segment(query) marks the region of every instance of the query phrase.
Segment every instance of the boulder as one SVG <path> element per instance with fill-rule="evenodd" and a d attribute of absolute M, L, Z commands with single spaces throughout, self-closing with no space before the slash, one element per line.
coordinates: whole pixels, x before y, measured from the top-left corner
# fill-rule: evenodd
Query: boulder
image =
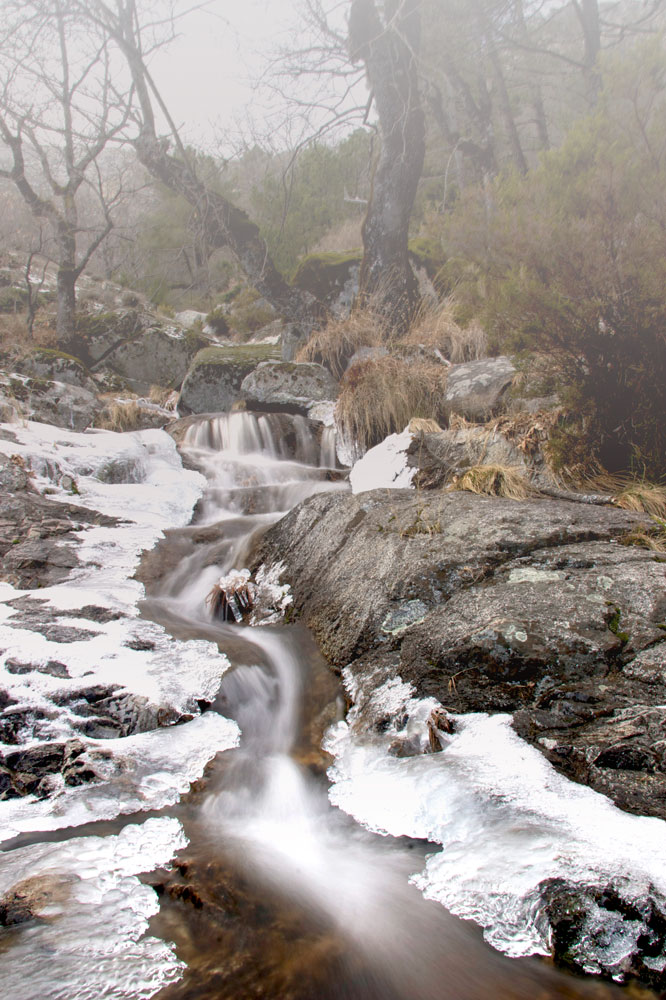
<path fill-rule="evenodd" d="M 221 412 L 227 412 L 240 397 L 240 388 L 244 378 L 260 363 L 276 357 L 279 352 L 272 344 L 246 344 L 237 346 L 209 347 L 199 352 L 194 358 L 182 386 L 177 408 L 180 415 Z"/>
<path fill-rule="evenodd" d="M 501 356 L 450 366 L 445 395 L 445 407 L 448 412 L 457 414 L 473 421 L 484 421 L 501 412 L 504 405 L 504 397 L 516 374 L 516 369 L 509 357 Z"/>
<path fill-rule="evenodd" d="M 0 414 L 6 420 L 21 418 L 46 423 L 76 431 L 82 431 L 92 424 L 102 406 L 95 395 L 86 389 L 60 382 L 0 373 Z"/>
<path fill-rule="evenodd" d="M 253 409 L 276 410 L 306 415 L 313 403 L 334 399 L 337 394 L 337 384 L 330 373 L 324 366 L 312 362 L 302 363 L 269 361 L 260 364 L 244 378 L 241 387 L 241 398 L 245 400 L 248 407 Z"/>
<path fill-rule="evenodd" d="M 321 252 L 309 254 L 302 259 L 293 277 L 293 285 L 312 294 L 318 301 L 324 302 L 335 315 L 343 315 L 349 312 L 354 299 L 358 293 L 360 268 L 362 256 L 361 251 L 353 251 L 340 253 L 332 252 Z"/>
<path fill-rule="evenodd" d="M 281 361 L 292 362 L 301 348 L 307 343 L 308 337 L 308 333 L 297 324 L 291 323 L 283 325 L 281 335 Z"/>
<path fill-rule="evenodd" d="M 432 696 L 451 712 L 515 712 L 515 728 L 567 776 L 596 788 L 632 812 L 666 818 L 666 685 L 665 678 L 666 564 L 652 551 L 626 544 L 632 529 L 650 519 L 615 508 L 544 498 L 521 501 L 444 491 L 378 490 L 354 495 L 335 493 L 313 497 L 295 509 L 265 535 L 258 561 L 283 565 L 294 595 L 294 612 L 303 616 L 330 662 L 361 678 L 380 668 L 413 683 L 419 696 Z"/>
<path fill-rule="evenodd" d="M 16 371 L 37 378 L 44 378 L 79 387 L 94 393 L 97 388 L 89 372 L 81 361 L 73 356 L 53 350 L 38 348 L 22 358 L 14 365 Z"/>
<path fill-rule="evenodd" d="M 138 337 L 120 344 L 104 360 L 104 366 L 122 377 L 131 388 L 140 393 L 148 391 L 152 385 L 169 386 L 180 386 L 194 358 L 209 342 L 204 336 L 192 332 L 184 333 L 176 328 L 163 328 L 155 327 L 144 332 Z"/>

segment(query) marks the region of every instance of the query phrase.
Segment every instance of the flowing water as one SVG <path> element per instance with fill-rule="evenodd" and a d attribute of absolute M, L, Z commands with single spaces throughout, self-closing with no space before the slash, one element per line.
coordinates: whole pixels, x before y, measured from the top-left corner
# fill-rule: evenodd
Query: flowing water
<path fill-rule="evenodd" d="M 328 431 L 317 442 L 304 419 L 238 413 L 195 421 L 189 429 L 181 449 L 186 463 L 205 472 L 209 485 L 190 527 L 173 532 L 143 566 L 148 595 L 142 613 L 167 627 L 175 637 L 213 639 L 233 662 L 210 709 L 237 721 L 242 731 L 241 745 L 220 755 L 179 815 L 190 841 L 173 875 L 152 878 L 162 894 L 162 912 L 151 922 L 152 932 L 176 942 L 179 956 L 188 965 L 182 980 L 159 993 L 161 1000 L 223 998 L 417 1000 L 498 997 L 519 1000 L 620 996 L 619 987 L 566 975 L 540 959 L 507 960 L 484 943 L 478 928 L 453 917 L 439 904 L 426 901 L 407 879 L 422 867 L 429 847 L 424 842 L 372 835 L 329 804 L 321 739 L 326 727 L 340 718 L 344 708 L 340 687 L 302 627 L 265 624 L 252 627 L 215 620 L 206 605 L 206 595 L 221 576 L 248 565 L 261 533 L 297 502 L 318 491 L 347 488 L 335 472 L 334 440 Z"/>

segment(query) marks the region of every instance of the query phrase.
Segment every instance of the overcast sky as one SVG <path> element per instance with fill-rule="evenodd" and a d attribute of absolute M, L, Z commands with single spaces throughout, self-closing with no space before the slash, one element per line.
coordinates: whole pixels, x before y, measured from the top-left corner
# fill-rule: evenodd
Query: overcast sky
<path fill-rule="evenodd" d="M 184 136 L 189 141 L 212 149 L 219 148 L 226 132 L 234 140 L 239 127 L 247 124 L 245 110 L 251 103 L 254 117 L 261 119 L 261 104 L 253 93 L 251 85 L 261 73 L 270 52 L 294 37 L 294 26 L 297 22 L 296 0 L 215 0 L 207 12 L 201 11 L 189 15 L 180 23 L 180 36 L 164 51 L 156 55 L 151 62 L 152 72 L 176 122 L 182 126 Z"/>

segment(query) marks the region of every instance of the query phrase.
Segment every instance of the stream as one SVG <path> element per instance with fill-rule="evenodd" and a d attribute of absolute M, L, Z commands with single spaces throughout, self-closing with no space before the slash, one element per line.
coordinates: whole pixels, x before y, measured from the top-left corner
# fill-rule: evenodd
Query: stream
<path fill-rule="evenodd" d="M 187 966 L 181 980 L 159 992 L 160 1000 L 231 998 L 396 1000 L 500 997 L 515 1000 L 620 996 L 621 988 L 598 981 L 574 978 L 541 959 L 510 960 L 487 946 L 477 926 L 457 919 L 438 903 L 428 901 L 409 881 L 433 848 L 424 841 L 373 835 L 328 802 L 325 756 L 319 747 L 325 730 L 344 714 L 342 689 L 301 625 L 263 624 L 252 627 L 213 619 L 205 597 L 220 577 L 248 565 L 262 533 L 296 503 L 318 491 L 347 488 L 336 473 L 334 441 L 329 431 L 317 442 L 304 419 L 236 413 L 192 422 L 180 448 L 185 465 L 203 471 L 208 485 L 191 525 L 171 532 L 145 560 L 140 573 L 147 590 L 141 613 L 180 639 L 214 640 L 232 663 L 209 709 L 238 722 L 242 735 L 239 747 L 219 754 L 202 781 L 176 812 L 190 843 L 179 855 L 175 874 L 153 875 L 147 880 L 160 891 L 161 909 L 149 924 L 153 934 L 175 942 L 178 956 Z"/>

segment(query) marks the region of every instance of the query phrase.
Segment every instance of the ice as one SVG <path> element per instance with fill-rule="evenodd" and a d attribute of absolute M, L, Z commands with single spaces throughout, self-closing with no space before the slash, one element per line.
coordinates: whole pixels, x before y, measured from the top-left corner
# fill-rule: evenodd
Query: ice
<path fill-rule="evenodd" d="M 349 477 L 353 494 L 380 488 L 410 488 L 416 469 L 407 466 L 407 450 L 413 438 L 413 434 L 406 428 L 402 433 L 390 435 L 376 447 L 372 448 L 358 461 L 353 465 Z"/>
<path fill-rule="evenodd" d="M 159 716 L 169 721 L 199 714 L 198 701 L 212 701 L 230 661 L 212 643 L 202 640 L 184 642 L 172 639 L 161 626 L 141 619 L 136 604 L 144 595 L 143 586 L 131 577 L 143 550 L 154 545 L 165 529 L 187 524 L 206 480 L 198 473 L 184 470 L 172 439 L 160 430 L 121 434 L 105 431 L 74 433 L 44 424 L 11 425 L 18 442 L 0 440 L 0 450 L 19 457 L 35 475 L 35 486 L 52 490 L 54 505 L 66 501 L 122 519 L 115 527 L 82 527 L 76 552 L 80 563 L 62 584 L 31 591 L 18 591 L 5 583 L 0 590 L 0 684 L 16 702 L 10 710 L 42 715 L 31 731 L 28 723 L 19 746 L 4 746 L 7 753 L 35 740 L 80 739 L 89 751 L 101 745 L 117 764 L 108 785 L 61 789 L 56 799 L 37 803 L 33 798 L 0 803 L 0 814 L 6 837 L 30 829 L 50 829 L 171 803 L 198 776 L 215 753 L 237 742 L 237 726 L 222 719 L 202 719 L 170 729 L 157 730 Z M 125 739 L 96 741 L 82 734 L 82 719 L 67 708 L 73 694 L 100 684 L 136 699 L 136 714 L 155 719 L 152 725 L 137 726 L 138 734 Z M 57 642 L 21 624 L 21 611 L 5 603 L 19 597 L 45 602 L 41 611 L 35 604 L 35 619 L 59 612 L 54 624 L 79 629 L 84 635 L 75 642 Z M 115 620 L 99 622 L 79 615 L 87 605 L 109 610 L 116 615 Z M 52 660 L 64 665 L 69 677 L 54 677 L 38 669 Z M 7 669 L 9 659 L 36 668 L 17 674 Z M 58 485 L 64 478 L 74 482 L 79 493 L 73 495 Z M 155 728 L 153 733 L 141 733 L 141 728 Z M 182 738 L 184 749 L 175 749 Z"/>
<path fill-rule="evenodd" d="M 202 773 L 215 754 L 238 745 L 240 733 L 237 724 L 211 711 L 179 726 L 165 727 L 119 739 L 97 740 L 82 738 L 87 753 L 98 751 L 109 757 L 100 763 L 93 758 L 93 766 L 106 780 L 70 788 L 62 783 L 48 799 L 37 799 L 33 796 L 0 801 L 0 843 L 21 833 L 62 829 L 141 811 L 161 809 L 176 802 Z"/>
<path fill-rule="evenodd" d="M 558 774 L 538 751 L 521 740 L 511 728 L 509 716 L 468 715 L 456 717 L 456 730 L 441 753 L 398 759 L 388 754 L 388 747 L 396 736 L 397 724 L 369 739 L 367 726 L 358 724 L 361 713 L 386 711 L 395 718 L 408 715 L 406 730 L 430 711 L 431 702 L 412 698 L 409 686 L 394 682 L 375 691 L 369 699 L 357 690 L 359 702 L 347 719 L 329 732 L 326 747 L 334 757 L 330 800 L 374 832 L 421 838 L 443 845 L 411 879 L 428 898 L 437 900 L 455 914 L 480 923 L 490 944 L 514 957 L 550 952 L 547 924 L 542 915 L 537 887 L 545 879 L 557 877 L 581 884 L 603 883 L 618 875 L 628 879 L 628 885 L 652 885 L 657 891 L 666 892 L 666 823 L 658 819 L 634 816 L 617 809 L 609 799 Z M 614 948 L 633 933 L 625 920 L 620 943 L 611 934 Z"/>
<path fill-rule="evenodd" d="M 37 919 L 4 930 L 2 965 L 3 994 L 16 1000 L 70 1000 L 145 1000 L 181 977 L 183 967 L 169 944 L 146 934 L 149 918 L 159 910 L 157 894 L 139 881 L 136 874 L 165 865 L 187 843 L 181 824 L 175 819 L 163 818 L 125 827 L 118 836 L 80 838 L 68 842 L 27 847 L 0 856 L 0 895 L 11 898 L 12 891 L 29 890 L 36 902 Z"/>

